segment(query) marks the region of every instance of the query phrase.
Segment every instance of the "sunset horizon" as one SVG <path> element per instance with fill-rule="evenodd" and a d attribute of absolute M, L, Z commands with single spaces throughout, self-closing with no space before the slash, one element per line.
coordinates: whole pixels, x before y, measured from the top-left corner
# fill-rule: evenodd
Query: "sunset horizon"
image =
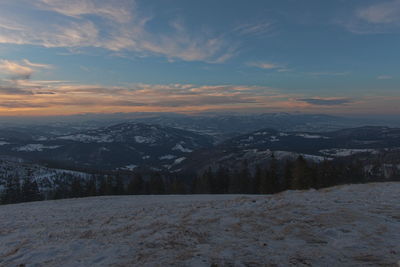
<path fill-rule="evenodd" d="M 229 1 L 186 3 L 182 1 L 113 1 L 91 0 L 66 2 L 59 0 L 15 1 L 7 0 L 0 3 L 0 116 L 38 116 L 125 112 L 170 112 L 187 113 L 211 111 L 260 112 L 294 112 L 357 115 L 361 114 L 382 115 L 400 115 L 399 62 L 400 1 L 396 0 L 381 1 L 351 1 L 347 3 L 332 2 L 328 4 L 313 0 L 307 6 L 291 1 L 270 2 L 255 1 L 250 4 L 238 1 L 233 3 Z"/>

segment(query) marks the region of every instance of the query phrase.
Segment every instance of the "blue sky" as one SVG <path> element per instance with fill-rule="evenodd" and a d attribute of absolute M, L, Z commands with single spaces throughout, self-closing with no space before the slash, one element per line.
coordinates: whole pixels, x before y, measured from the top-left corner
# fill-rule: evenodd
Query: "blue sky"
<path fill-rule="evenodd" d="M 29 115 L 70 114 L 92 112 L 170 111 L 181 112 L 226 110 L 268 112 L 273 111 L 292 111 L 349 114 L 399 114 L 400 88 L 400 0 L 339 0 L 327 1 L 305 0 L 253 1 L 235 0 L 212 0 L 199 1 L 177 0 L 3 0 L 0 5 L 0 115 Z"/>

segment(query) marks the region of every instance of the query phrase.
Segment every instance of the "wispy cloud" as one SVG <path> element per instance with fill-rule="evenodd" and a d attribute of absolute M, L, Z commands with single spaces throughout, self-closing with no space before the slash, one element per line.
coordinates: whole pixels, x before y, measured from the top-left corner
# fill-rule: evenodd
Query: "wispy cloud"
<path fill-rule="evenodd" d="M 373 23 L 381 24 L 394 23 L 400 23 L 400 0 L 392 0 L 390 1 L 379 1 L 379 3 L 375 4 L 365 7 L 359 9 L 356 12 L 357 17 L 368 22 Z"/>
<path fill-rule="evenodd" d="M 42 68 L 49 69 L 53 67 L 51 65 L 35 63 L 29 61 L 29 60 L 25 59 L 20 62 L 13 61 L 7 60 L 2 59 L 1 61 L 0 59 L 0 72 L 7 74 L 5 75 L 10 75 L 12 79 L 17 80 L 25 80 L 30 79 L 31 75 L 35 72 L 35 69 L 39 69 Z"/>
<path fill-rule="evenodd" d="M 392 76 L 388 75 L 381 75 L 377 77 L 377 79 L 382 80 L 389 80 L 393 78 Z"/>
<path fill-rule="evenodd" d="M 2 80 L 0 84 L 0 115 L 40 115 L 71 114 L 92 112 L 99 113 L 130 112 L 192 112 L 225 110 L 226 111 L 256 110 L 261 111 L 293 111 L 343 113 L 364 113 L 376 108 L 384 112 L 398 113 L 398 105 L 399 97 L 362 97 L 355 99 L 344 97 L 313 97 L 264 86 L 232 85 L 160 84 L 127 84 L 119 86 L 107 86 L 92 84 L 81 84 L 65 81 L 45 81 L 29 80 L 7 81 Z"/>
<path fill-rule="evenodd" d="M 67 1 L 61 0 L 40 0 L 34 4 L 39 8 L 46 10 L 53 11 L 68 16 L 80 18 L 86 15 L 94 15 L 105 18 L 122 23 L 128 22 L 132 20 L 133 16 L 132 12 L 135 6 L 135 2 L 131 1 L 110 1 L 88 0 L 71 0 Z"/>
<path fill-rule="evenodd" d="M 315 76 L 345 76 L 350 74 L 350 72 L 342 72 L 328 71 L 325 71 L 321 72 L 311 72 L 307 73 L 308 75 Z"/>
<path fill-rule="evenodd" d="M 117 52 L 137 53 L 141 55 L 153 55 L 165 57 L 172 60 L 177 59 L 188 61 L 202 61 L 215 63 L 224 62 L 234 55 L 236 51 L 236 46 L 222 35 L 203 32 L 190 33 L 182 22 L 178 27 L 172 23 L 169 31 L 157 32 L 149 30 L 148 23 L 153 19 L 152 15 L 139 14 L 136 1 L 132 0 L 117 1 L 95 0 L 73 0 L 69 1 L 57 0 L 40 0 L 26 3 L 27 8 L 34 8 L 46 11 L 51 23 L 47 23 L 44 19 L 39 21 L 33 16 L 18 16 L 18 14 L 9 14 L 0 10 L 0 43 L 27 44 L 49 47 L 80 48 L 95 47 Z M 40 14 L 46 16 L 46 12 Z"/>
<path fill-rule="evenodd" d="M 25 66 L 15 62 L 7 60 L 0 60 L 0 71 L 6 74 L 11 76 L 16 79 L 29 79 L 33 73 L 34 72 L 32 68 L 28 66 Z"/>
<path fill-rule="evenodd" d="M 53 67 L 52 65 L 48 64 L 34 63 L 26 59 L 24 59 L 23 62 L 25 65 L 31 67 L 35 68 L 52 69 Z"/>
<path fill-rule="evenodd" d="M 307 103 L 312 105 L 325 106 L 332 106 L 343 105 L 348 104 L 353 102 L 353 100 L 348 98 L 300 98 L 302 99 L 297 99 L 298 101 Z"/>
<path fill-rule="evenodd" d="M 257 62 L 248 62 L 247 65 L 248 66 L 254 67 L 266 70 L 276 70 L 279 72 L 286 72 L 290 70 L 283 65 L 269 62 L 265 62 L 259 61 Z"/>
<path fill-rule="evenodd" d="M 300 106 L 291 95 L 281 94 L 278 90 L 263 86 L 229 85 L 205 85 L 183 84 L 134 84 L 119 86 L 86 85 L 57 81 L 40 81 L 25 80 L 12 83 L 0 85 L 0 97 L 3 103 L 0 107 L 0 113 L 13 112 L 34 111 L 41 114 L 52 113 L 63 114 L 70 113 L 110 111 L 108 112 L 123 111 L 195 111 L 224 109 L 226 110 L 252 108 L 273 108 L 290 107 L 289 103 Z M 22 103 L 27 103 L 26 107 Z"/>
<path fill-rule="evenodd" d="M 245 23 L 238 26 L 234 29 L 234 32 L 238 33 L 240 35 L 249 35 L 260 36 L 264 35 L 272 30 L 273 23 L 269 22 L 259 22 L 257 23 Z"/>
<path fill-rule="evenodd" d="M 376 3 L 363 6 L 358 8 L 354 11 L 353 16 L 345 20 L 340 21 L 339 23 L 346 27 L 350 31 L 357 34 L 376 34 L 387 33 L 400 30 L 400 0 L 386 0 L 384 1 L 380 1 Z"/>

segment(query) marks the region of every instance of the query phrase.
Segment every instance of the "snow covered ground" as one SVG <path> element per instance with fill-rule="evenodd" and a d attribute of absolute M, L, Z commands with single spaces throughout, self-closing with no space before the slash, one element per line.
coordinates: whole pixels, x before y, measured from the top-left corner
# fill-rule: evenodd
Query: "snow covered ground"
<path fill-rule="evenodd" d="M 400 183 L 371 184 L 343 186 L 317 191 L 290 191 L 272 196 L 197 195 L 191 196 L 131 196 L 86 198 L 0 206 L 0 266 L 61 266 L 210 266 L 214 264 L 224 266 L 397 266 L 400 256 Z"/>

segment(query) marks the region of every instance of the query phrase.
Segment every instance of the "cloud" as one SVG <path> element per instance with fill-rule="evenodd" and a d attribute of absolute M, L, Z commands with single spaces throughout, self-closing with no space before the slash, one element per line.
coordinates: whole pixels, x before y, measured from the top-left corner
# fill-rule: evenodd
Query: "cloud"
<path fill-rule="evenodd" d="M 12 79 L 17 80 L 26 80 L 30 79 L 32 75 L 35 71 L 37 69 L 42 69 L 40 68 L 49 69 L 53 67 L 50 65 L 30 62 L 29 60 L 25 59 L 20 62 L 12 61 L 2 59 L 4 60 L 0 60 L 0 72 L 2 72 L 6 74 L 11 76 Z"/>
<path fill-rule="evenodd" d="M 312 76 L 345 76 L 350 74 L 350 72 L 336 72 L 327 71 L 323 72 L 309 72 L 308 74 Z"/>
<path fill-rule="evenodd" d="M 392 0 L 390 1 L 384 1 L 365 7 L 359 9 L 356 12 L 357 17 L 370 23 L 382 24 L 395 23 L 400 23 L 400 0 Z"/>
<path fill-rule="evenodd" d="M 377 77 L 377 79 L 382 80 L 389 80 L 393 78 L 392 76 L 388 75 L 381 75 Z"/>
<path fill-rule="evenodd" d="M 282 65 L 269 62 L 250 62 L 246 64 L 249 66 L 254 67 L 267 70 L 276 70 L 279 72 L 285 72 L 290 70 L 283 66 Z"/>
<path fill-rule="evenodd" d="M 12 86 L 4 86 L 0 85 L 0 95 L 32 95 L 32 92 L 23 88 Z"/>
<path fill-rule="evenodd" d="M 399 30 L 400 26 L 400 0 L 392 0 L 388 1 L 380 1 L 377 3 L 361 7 L 355 10 L 352 17 L 345 20 L 339 21 L 338 23 L 343 25 L 346 29 L 353 33 L 358 34 L 378 34 L 394 32 Z"/>
<path fill-rule="evenodd" d="M 49 81 L 20 80 L 16 81 L 9 81 L 9 84 L 0 84 L 0 115 L 61 115 L 85 113 L 145 112 L 188 112 L 214 111 L 222 110 L 227 111 L 247 111 L 251 110 L 260 112 L 271 111 L 294 111 L 340 113 L 366 113 L 373 109 L 397 114 L 399 97 L 395 96 L 387 97 L 376 96 L 366 97 L 361 97 L 356 101 L 350 98 L 340 97 L 310 97 L 299 94 L 287 93 L 281 90 L 264 86 L 234 85 L 230 84 L 210 85 L 182 84 L 127 84 L 119 86 L 107 86 L 92 84 L 78 84 L 66 81 Z"/>
<path fill-rule="evenodd" d="M 279 106 L 280 102 L 287 101 L 288 97 L 280 94 L 276 89 L 259 86 L 231 85 L 205 85 L 183 84 L 135 84 L 111 87 L 98 85 L 81 85 L 72 83 L 41 81 L 19 81 L 10 86 L 0 86 L 0 97 L 4 104 L 0 106 L 0 114 L 5 108 L 10 112 L 17 110 L 35 110 L 42 113 L 47 112 L 68 112 L 72 113 L 106 110 L 132 111 L 139 110 L 177 111 L 188 110 L 197 110 L 243 108 L 251 106 L 261 107 L 272 106 Z"/>
<path fill-rule="evenodd" d="M 237 46 L 223 35 L 214 34 L 204 31 L 192 33 L 188 31 L 183 23 L 170 23 L 168 28 L 161 31 L 150 30 L 149 22 L 153 20 L 154 16 L 139 14 L 136 1 L 130 0 L 111 1 L 101 0 L 73 0 L 69 1 L 57 0 L 42 0 L 26 2 L 26 9 L 33 13 L 29 17 L 16 14 L 9 14 L 6 9 L 2 9 L 0 4 L 0 43 L 17 44 L 21 45 L 26 44 L 48 47 L 57 47 L 79 49 L 94 47 L 121 53 L 135 53 L 141 56 L 158 56 L 165 57 L 171 60 L 200 61 L 215 63 L 224 62 L 236 54 Z M 43 19 L 36 19 L 39 14 Z"/>
<path fill-rule="evenodd" d="M 52 65 L 46 64 L 34 63 L 26 59 L 25 60 L 24 58 L 23 63 L 26 65 L 30 67 L 36 68 L 51 69 L 54 67 Z"/>
<path fill-rule="evenodd" d="M 261 36 L 271 31 L 273 24 L 274 23 L 268 22 L 259 22 L 261 23 L 256 23 L 254 24 L 248 23 L 240 25 L 234 29 L 234 33 L 235 32 L 240 35 L 248 35 Z"/>
<path fill-rule="evenodd" d="M 6 60 L 0 60 L 0 71 L 12 76 L 13 78 L 18 79 L 28 79 L 30 78 L 34 71 L 31 67 L 22 65 L 18 63 L 12 61 Z"/>
<path fill-rule="evenodd" d="M 61 0 L 41 0 L 36 3 L 36 6 L 42 9 L 56 12 L 62 14 L 66 16 L 75 17 L 81 17 L 87 15 L 94 15 L 105 18 L 122 23 L 127 22 L 132 20 L 132 11 L 135 4 L 133 1 L 105 1 L 93 0 L 95 1 L 87 0 L 71 0 L 67 1 Z"/>
<path fill-rule="evenodd" d="M 28 102 L 30 101 L 24 101 L 13 100 L 9 101 L 1 101 L 0 103 L 0 107 L 5 108 L 11 109 L 24 108 L 24 109 L 29 108 L 27 109 L 36 108 L 43 108 L 48 107 L 48 105 L 44 103 L 43 104 L 39 104 Z"/>
<path fill-rule="evenodd" d="M 330 106 L 343 105 L 348 104 L 353 102 L 353 100 L 346 98 L 300 98 L 302 99 L 297 99 L 297 101 L 304 102 L 312 105 L 325 106 Z"/>

